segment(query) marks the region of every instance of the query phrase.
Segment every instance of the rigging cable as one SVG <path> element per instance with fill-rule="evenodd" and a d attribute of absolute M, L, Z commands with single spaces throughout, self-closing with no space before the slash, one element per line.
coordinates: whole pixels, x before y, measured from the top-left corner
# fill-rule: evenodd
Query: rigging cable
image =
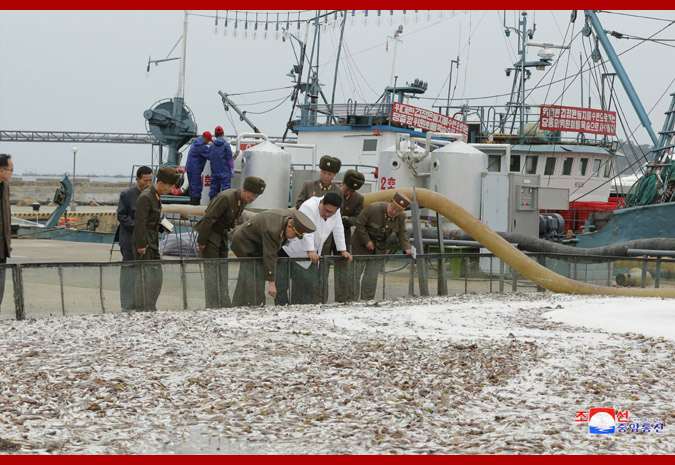
<path fill-rule="evenodd" d="M 245 113 L 252 114 L 264 114 L 274 110 L 279 107 L 289 99 L 290 99 L 293 94 L 292 92 L 285 97 L 283 99 L 282 98 L 280 103 L 269 109 L 261 112 L 247 112 Z M 261 103 L 270 103 L 268 102 L 258 102 Z"/>
<path fill-rule="evenodd" d="M 251 103 L 245 103 L 245 106 L 251 106 L 269 103 L 273 103 L 278 102 L 281 100 L 284 100 L 288 98 L 288 95 L 286 95 L 286 96 L 270 100 L 263 101 Z"/>
<path fill-rule="evenodd" d="M 501 97 L 508 97 L 512 94 L 508 93 L 502 93 L 488 96 L 480 97 L 470 97 L 466 100 L 480 100 L 495 99 Z M 588 70 L 583 72 L 589 72 L 596 69 L 604 63 L 608 61 L 608 59 L 604 59 L 601 63 L 591 65 Z M 641 45 L 645 41 L 643 41 L 618 54 L 617 52 L 617 56 L 621 56 Z M 654 34 L 655 35 L 661 32 L 675 23 L 675 22 L 672 22 Z M 563 81 L 570 76 L 566 76 L 566 77 L 550 83 L 548 84 L 556 84 Z M 537 85 L 533 87 L 530 91 L 531 92 L 540 88 L 539 83 L 544 79 L 542 78 Z M 419 97 L 420 100 L 428 100 L 433 99 L 430 97 Z M 572 41 L 577 37 L 575 36 Z M 581 33 L 579 32 L 577 36 Z M 545 73 L 544 77 L 547 75 Z"/>
<path fill-rule="evenodd" d="M 629 134 L 623 124 L 623 119 L 619 120 L 626 136 L 626 141 L 619 147 L 622 148 L 626 143 L 631 142 L 631 149 L 633 153 L 634 161 L 621 171 L 616 174 L 615 178 L 618 178 L 622 174 L 628 170 L 631 169 L 636 176 L 637 174 L 633 166 L 638 165 L 644 176 L 644 163 L 649 163 L 649 159 L 647 157 L 650 152 L 638 156 L 635 152 L 634 144 L 639 147 L 639 144 L 634 137 L 634 133 L 642 126 L 638 123 L 634 129 Z M 651 195 L 650 193 L 653 186 L 653 181 L 648 180 L 641 183 L 639 181 L 629 190 L 629 194 L 631 194 L 631 203 L 638 204 Z M 674 78 L 647 114 L 649 115 L 653 111 L 675 81 Z M 616 100 L 618 109 L 620 109 L 620 113 L 625 116 L 625 114 L 618 100 Z M 612 181 L 612 179 L 609 180 L 588 193 L 592 192 L 607 183 Z M 606 71 L 606 60 L 602 62 L 602 64 Z M 573 201 L 575 201 L 583 197 L 579 197 Z M 668 28 L 672 23 L 667 26 Z M 609 96 L 612 97 L 613 93 Z"/>
<path fill-rule="evenodd" d="M 291 89 L 296 86 L 283 86 L 285 87 L 280 87 L 269 89 L 245 92 L 236 93 L 232 93 L 226 94 L 229 96 L 235 96 L 246 95 L 251 94 L 268 92 L 277 90 L 290 89 Z"/>
<path fill-rule="evenodd" d="M 652 17 L 637 15 L 633 14 L 623 13 L 613 11 L 601 10 L 596 11 L 599 13 L 610 14 L 612 14 L 624 16 L 634 17 L 643 19 L 647 19 L 661 21 L 673 21 L 669 19 L 668 19 Z"/>
<path fill-rule="evenodd" d="M 231 112 L 227 111 L 226 110 L 226 114 L 232 126 L 235 131 L 235 134 L 239 134 L 240 133 L 238 129 L 232 116 Z"/>

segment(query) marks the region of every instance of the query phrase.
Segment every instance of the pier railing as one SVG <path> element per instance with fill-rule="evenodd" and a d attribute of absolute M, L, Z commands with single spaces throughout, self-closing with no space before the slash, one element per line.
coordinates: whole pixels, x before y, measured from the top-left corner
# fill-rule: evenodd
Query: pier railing
<path fill-rule="evenodd" d="M 144 297 L 151 294 L 152 280 L 138 264 L 154 265 L 161 270 L 163 277 L 156 310 L 186 310 L 206 307 L 205 287 L 225 285 L 217 294 L 232 299 L 242 262 L 260 262 L 259 259 L 170 259 L 153 262 L 8 264 L 0 265 L 0 283 L 4 283 L 3 299 L 0 308 L 0 319 L 23 319 L 48 316 L 123 313 L 122 300 L 135 292 L 136 282 L 142 286 Z M 431 296 L 474 293 L 542 292 L 546 291 L 513 270 L 491 254 L 470 252 L 458 247 L 456 253 L 418 254 L 416 259 L 400 254 L 358 256 L 350 266 L 344 267 L 346 260 L 338 256 L 323 257 L 315 273 L 319 288 L 316 304 L 336 302 L 336 285 L 342 290 L 347 286 L 353 291 L 353 285 L 361 281 L 356 271 L 367 262 L 374 262 L 377 283 L 372 300 L 379 301 L 411 296 Z M 531 258 L 562 275 L 579 281 L 614 287 L 617 282 L 640 287 L 675 287 L 675 259 L 650 251 L 640 251 L 640 257 L 586 257 L 546 254 L 530 254 Z M 289 269 L 302 259 L 278 258 L 278 273 L 283 266 Z M 307 286 L 306 282 L 289 279 L 289 303 L 293 305 L 293 286 Z M 224 281 L 209 278 L 217 268 L 226 271 Z M 336 263 L 346 278 L 341 284 L 335 282 Z M 266 305 L 274 305 L 274 300 L 266 294 Z M 361 295 L 352 295 L 348 300 L 361 301 Z M 263 276 L 253 276 L 253 280 L 262 280 Z"/>

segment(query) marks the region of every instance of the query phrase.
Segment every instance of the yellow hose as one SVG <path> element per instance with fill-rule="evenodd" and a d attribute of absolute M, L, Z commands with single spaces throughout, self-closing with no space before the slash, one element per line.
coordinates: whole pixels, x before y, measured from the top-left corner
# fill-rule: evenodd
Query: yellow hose
<path fill-rule="evenodd" d="M 593 285 L 576 281 L 562 276 L 532 260 L 501 237 L 468 212 L 451 200 L 444 196 L 426 189 L 415 189 L 416 199 L 421 207 L 431 209 L 442 215 L 451 221 L 515 270 L 537 284 L 553 292 L 571 294 L 588 294 L 675 298 L 675 289 L 656 288 L 652 289 L 618 288 Z M 401 188 L 375 192 L 364 194 L 365 204 L 381 201 L 388 201 L 396 192 L 400 192 L 413 199 L 413 188 Z"/>

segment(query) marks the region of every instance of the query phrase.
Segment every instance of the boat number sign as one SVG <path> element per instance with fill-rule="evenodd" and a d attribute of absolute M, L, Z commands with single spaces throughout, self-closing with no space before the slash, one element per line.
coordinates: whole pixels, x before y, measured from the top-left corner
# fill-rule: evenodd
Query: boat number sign
<path fill-rule="evenodd" d="M 541 106 L 540 125 L 540 129 L 545 130 L 579 132 L 606 135 L 616 135 L 616 112 L 591 109 L 559 106 Z"/>
<path fill-rule="evenodd" d="M 391 120 L 395 122 L 411 126 L 426 131 L 468 135 L 469 127 L 464 123 L 451 117 L 445 116 L 441 114 L 421 108 L 396 102 L 393 106 Z"/>

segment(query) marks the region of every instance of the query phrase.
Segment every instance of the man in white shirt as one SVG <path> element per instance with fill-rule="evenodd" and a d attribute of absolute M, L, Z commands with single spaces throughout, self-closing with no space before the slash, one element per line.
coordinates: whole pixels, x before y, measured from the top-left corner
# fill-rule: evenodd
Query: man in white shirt
<path fill-rule="evenodd" d="M 352 257 L 347 250 L 340 210 L 342 200 L 340 195 L 335 192 L 329 192 L 323 198 L 315 197 L 310 198 L 303 203 L 299 210 L 308 216 L 315 223 L 316 231 L 305 235 L 302 239 L 294 239 L 286 243 L 279 252 L 279 256 L 298 257 L 309 257 L 308 261 L 293 262 L 289 265 L 284 261 L 279 261 L 277 267 L 277 296 L 275 300 L 275 305 L 284 305 L 289 303 L 288 296 L 288 269 L 293 282 L 290 303 L 295 304 L 319 303 L 321 294 L 320 289 L 319 268 L 318 264 L 323 244 L 332 232 L 337 249 L 343 257 L 350 261 Z"/>

